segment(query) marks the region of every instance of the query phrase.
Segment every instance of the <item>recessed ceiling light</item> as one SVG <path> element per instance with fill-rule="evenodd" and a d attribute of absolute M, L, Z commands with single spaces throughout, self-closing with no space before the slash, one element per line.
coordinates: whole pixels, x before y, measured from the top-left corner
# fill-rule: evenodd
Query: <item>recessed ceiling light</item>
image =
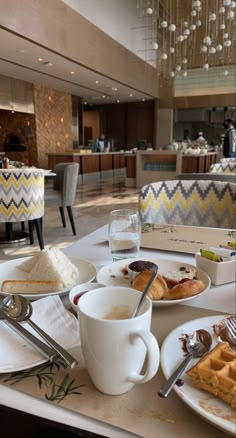
<path fill-rule="evenodd" d="M 97 85 L 99 82 L 97 79 L 96 81 L 95 81 Z"/>
<path fill-rule="evenodd" d="M 120 100 L 117 100 L 117 103 L 120 103 Z"/>
<path fill-rule="evenodd" d="M 21 53 L 25 53 L 25 49 L 18 49 L 20 50 L 16 50 L 16 52 Z"/>
<path fill-rule="evenodd" d="M 84 102 L 85 106 L 87 103 L 85 100 Z"/>
<path fill-rule="evenodd" d="M 119 89 L 115 87 L 112 87 L 113 92 L 114 91 L 117 91 Z"/>
<path fill-rule="evenodd" d="M 144 97 L 142 100 L 143 101 L 145 101 Z"/>
<path fill-rule="evenodd" d="M 72 71 L 70 72 L 72 76 L 73 75 L 75 74 L 75 71 Z"/>
<path fill-rule="evenodd" d="M 41 62 L 43 61 L 43 58 L 38 58 L 38 61 Z"/>
<path fill-rule="evenodd" d="M 132 97 L 133 95 L 131 92 L 129 96 Z"/>
<path fill-rule="evenodd" d="M 50 61 L 47 61 L 43 62 L 43 65 L 50 67 L 53 66 L 53 63 L 49 62 Z"/>
<path fill-rule="evenodd" d="M 104 95 L 101 97 L 104 99 L 107 97 Z"/>

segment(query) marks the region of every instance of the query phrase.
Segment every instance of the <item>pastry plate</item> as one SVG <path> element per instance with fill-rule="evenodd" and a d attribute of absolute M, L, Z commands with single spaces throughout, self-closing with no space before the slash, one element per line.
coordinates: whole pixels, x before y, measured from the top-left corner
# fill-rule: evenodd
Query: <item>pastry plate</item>
<path fill-rule="evenodd" d="M 180 388 L 175 384 L 174 389 L 177 395 L 192 409 L 206 420 L 220 429 L 231 434 L 235 434 L 235 410 L 231 408 L 228 404 L 205 391 L 193 387 L 190 379 L 185 373 L 181 378 L 184 383 Z M 217 340 L 216 335 L 214 334 L 212 326 L 222 320 L 225 315 L 219 315 L 215 316 L 211 316 L 189 321 L 179 326 L 170 333 L 165 339 L 162 345 L 161 352 L 161 364 L 162 370 L 167 380 L 184 358 L 184 353 L 182 349 L 182 343 L 179 339 L 182 334 L 191 334 L 198 329 L 206 329 L 212 336 L 213 340 L 212 347 L 216 346 Z M 191 368 L 200 359 L 193 359 L 190 363 L 187 369 Z"/>
<path fill-rule="evenodd" d="M 88 261 L 75 257 L 67 257 L 74 265 L 78 267 L 79 275 L 77 279 L 70 286 L 59 291 L 51 292 L 50 293 L 20 294 L 27 297 L 27 298 L 32 300 L 40 298 L 51 295 L 64 295 L 68 293 L 72 287 L 83 283 L 90 282 L 95 278 L 96 274 L 96 267 Z M 20 264 L 30 259 L 32 257 L 24 257 L 22 258 L 14 259 L 0 264 L 0 294 L 5 294 L 1 290 L 1 285 L 4 280 L 23 280 L 27 278 L 27 273 L 17 268 Z"/>
<path fill-rule="evenodd" d="M 179 268 L 183 266 L 188 267 L 195 268 L 197 272 L 199 279 L 203 281 L 205 288 L 199 295 L 193 296 L 176 300 L 152 300 L 154 306 L 160 306 L 158 307 L 180 304 L 200 296 L 210 288 L 211 282 L 209 276 L 204 272 L 192 265 L 187 263 L 179 262 L 171 260 L 155 259 L 145 258 L 145 256 L 142 260 L 147 260 L 156 263 L 158 266 L 160 274 L 164 275 Z M 124 275 L 122 272 L 122 268 L 124 268 L 135 259 L 124 259 L 112 263 L 107 265 L 100 269 L 97 275 L 97 281 L 107 286 L 122 286 L 129 287 L 131 286 L 128 275 Z"/>

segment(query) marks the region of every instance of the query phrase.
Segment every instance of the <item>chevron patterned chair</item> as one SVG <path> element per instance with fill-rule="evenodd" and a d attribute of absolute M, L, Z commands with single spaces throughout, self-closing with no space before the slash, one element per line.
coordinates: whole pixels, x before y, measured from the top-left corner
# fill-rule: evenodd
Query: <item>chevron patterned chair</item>
<path fill-rule="evenodd" d="M 142 187 L 139 199 L 139 209 L 142 222 L 153 223 L 183 225 L 221 228 L 236 229 L 236 218 L 235 214 L 236 208 L 236 184 L 216 181 L 199 180 L 186 180 L 182 181 L 168 181 L 153 183 Z"/>
<path fill-rule="evenodd" d="M 235 162 L 231 162 L 224 162 L 216 163 L 211 165 L 209 171 L 211 173 L 227 173 L 234 174 L 236 177 L 236 160 Z"/>
<path fill-rule="evenodd" d="M 44 171 L 41 169 L 0 169 L 0 222 L 5 223 L 6 227 L 6 233 L 8 242 L 12 240 L 12 232 L 13 224 L 28 221 L 30 238 L 30 243 L 34 243 L 33 231 L 35 227 L 39 244 L 41 251 L 44 247 L 42 228 L 42 218 L 44 214 Z"/>
<path fill-rule="evenodd" d="M 224 158 L 220 159 L 220 163 L 236 163 L 236 158 L 232 157 L 228 157 L 230 158 Z"/>

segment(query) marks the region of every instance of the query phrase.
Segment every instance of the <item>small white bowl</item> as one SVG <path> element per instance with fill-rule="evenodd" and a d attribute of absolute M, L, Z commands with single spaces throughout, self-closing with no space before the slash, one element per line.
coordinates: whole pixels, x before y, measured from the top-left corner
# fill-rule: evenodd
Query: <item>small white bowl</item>
<path fill-rule="evenodd" d="M 84 283 L 76 286 L 72 288 L 69 294 L 69 298 L 71 306 L 76 313 L 77 313 L 77 304 L 74 303 L 74 299 L 76 295 L 79 295 L 87 292 L 97 288 L 104 287 L 104 284 L 98 283 L 94 283 L 88 282 L 90 283 Z"/>

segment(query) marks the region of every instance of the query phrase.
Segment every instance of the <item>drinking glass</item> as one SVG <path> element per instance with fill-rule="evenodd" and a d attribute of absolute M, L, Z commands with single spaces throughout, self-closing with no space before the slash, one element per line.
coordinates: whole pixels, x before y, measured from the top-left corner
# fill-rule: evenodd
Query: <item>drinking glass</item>
<path fill-rule="evenodd" d="M 109 243 L 113 260 L 114 261 L 120 260 L 126 258 L 133 257 L 137 257 L 139 252 L 140 244 L 141 232 L 140 217 L 138 211 L 126 209 L 120 210 L 115 210 L 110 213 L 109 224 Z"/>

